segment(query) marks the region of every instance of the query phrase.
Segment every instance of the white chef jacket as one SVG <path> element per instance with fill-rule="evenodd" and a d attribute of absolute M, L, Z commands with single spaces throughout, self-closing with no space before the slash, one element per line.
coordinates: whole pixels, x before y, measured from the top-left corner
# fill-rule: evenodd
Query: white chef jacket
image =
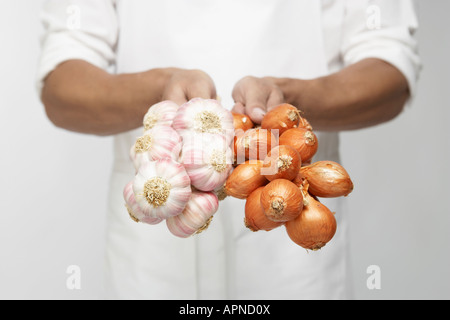
<path fill-rule="evenodd" d="M 225 108 L 232 108 L 231 91 L 234 83 L 245 75 L 287 77 L 307 79 L 327 75 L 365 58 L 373 57 L 382 59 L 397 67 L 407 79 L 412 95 L 415 91 L 420 65 L 414 34 L 418 26 L 413 4 L 411 0 L 320 0 L 163 0 L 52 0 L 45 4 L 41 17 L 46 31 L 42 38 L 42 53 L 38 71 L 38 90 L 42 88 L 43 80 L 59 63 L 71 59 L 82 59 L 111 72 L 120 73 L 141 72 L 152 68 L 169 67 L 204 69 L 213 79 Z M 290 241 L 283 226 L 271 231 L 250 232 L 243 224 L 245 201 L 231 198 L 222 201 L 210 227 L 202 233 L 186 239 L 178 238 L 170 234 L 164 222 L 157 225 L 145 225 L 131 220 L 124 206 L 122 189 L 133 178 L 134 170 L 128 154 L 130 147 L 142 132 L 141 128 L 114 137 L 115 159 L 111 178 L 106 255 L 106 297 L 131 299 L 351 299 L 348 241 L 348 229 L 343 198 L 322 200 L 336 215 L 338 228 L 334 238 L 321 251 L 309 252 Z M 314 160 L 333 160 L 339 162 L 339 135 L 334 132 L 318 132 L 319 150 Z"/>

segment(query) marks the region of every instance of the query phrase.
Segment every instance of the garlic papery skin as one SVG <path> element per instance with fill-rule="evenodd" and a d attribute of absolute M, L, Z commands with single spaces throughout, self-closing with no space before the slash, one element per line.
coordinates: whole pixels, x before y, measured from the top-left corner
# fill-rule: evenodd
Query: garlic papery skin
<path fill-rule="evenodd" d="M 154 217 L 164 219 L 180 214 L 189 200 L 191 195 L 191 187 L 189 177 L 183 165 L 169 158 L 165 158 L 159 160 L 146 162 L 142 163 L 133 181 L 133 190 L 135 195 L 136 201 L 144 214 L 149 217 Z"/>
<path fill-rule="evenodd" d="M 212 192 L 193 191 L 191 197 L 182 213 L 176 216 L 167 219 L 166 223 L 169 230 L 172 234 L 178 237 L 185 238 L 201 232 L 206 229 L 211 221 L 213 216 L 218 211 L 219 202 L 217 196 Z"/>
<path fill-rule="evenodd" d="M 182 141 L 181 137 L 176 130 L 168 126 L 156 126 L 144 132 L 144 133 L 141 137 L 137 138 L 135 143 L 130 150 L 130 157 L 136 170 L 137 170 L 143 161 L 152 161 L 165 158 L 171 158 L 177 161 L 179 157 L 182 146 Z"/>
<path fill-rule="evenodd" d="M 183 136 L 183 144 L 180 161 L 184 166 L 191 180 L 192 186 L 201 191 L 212 191 L 224 184 L 232 167 L 233 152 L 231 148 L 227 143 L 226 139 L 222 134 L 199 133 L 193 133 Z"/>
<path fill-rule="evenodd" d="M 143 121 L 144 132 L 158 125 L 167 126 L 171 126 L 174 118 L 176 114 L 179 107 L 175 102 L 169 100 L 165 100 L 155 104 L 150 107 L 144 116 Z"/>
<path fill-rule="evenodd" d="M 145 215 L 137 203 L 135 197 L 133 189 L 133 181 L 130 181 L 125 187 L 123 191 L 123 195 L 125 200 L 125 206 L 131 219 L 137 222 L 142 222 L 148 224 L 154 225 L 159 223 L 164 220 L 156 217 L 150 217 Z"/>
<path fill-rule="evenodd" d="M 194 98 L 180 106 L 174 119 L 172 125 L 183 137 L 186 132 L 193 131 L 199 133 L 206 133 L 221 134 L 225 136 L 228 144 L 230 145 L 234 137 L 234 125 L 232 113 L 221 105 L 219 101 L 212 99 Z"/>

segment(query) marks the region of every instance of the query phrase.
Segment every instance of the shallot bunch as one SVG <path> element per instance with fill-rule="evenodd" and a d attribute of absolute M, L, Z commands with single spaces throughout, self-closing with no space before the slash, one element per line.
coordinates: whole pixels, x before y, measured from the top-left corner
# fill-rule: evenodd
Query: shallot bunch
<path fill-rule="evenodd" d="M 184 238 L 200 232 L 207 228 L 213 216 L 217 212 L 219 203 L 219 194 L 232 168 L 233 153 L 231 144 L 234 136 L 233 115 L 216 100 L 195 98 L 180 106 L 170 101 L 163 101 L 150 107 L 143 120 L 143 132 L 130 149 L 130 157 L 136 173 L 134 177 L 125 187 L 123 193 L 128 214 L 134 221 L 149 224 L 157 224 L 165 220 L 169 231 L 176 236 Z"/>
<path fill-rule="evenodd" d="M 234 169 L 227 179 L 224 188 L 226 195 L 245 200 L 245 226 L 252 231 L 269 231 L 284 225 L 289 238 L 301 247 L 311 250 L 319 250 L 333 238 L 337 228 L 336 220 L 333 213 L 319 201 L 318 197 L 328 198 L 346 196 L 353 190 L 353 184 L 346 170 L 338 163 L 331 161 L 312 161 L 318 149 L 318 140 L 310 124 L 295 106 L 285 103 L 268 112 L 263 119 L 260 127 L 256 128 L 244 115 L 234 114 L 237 131 L 234 140 Z"/>

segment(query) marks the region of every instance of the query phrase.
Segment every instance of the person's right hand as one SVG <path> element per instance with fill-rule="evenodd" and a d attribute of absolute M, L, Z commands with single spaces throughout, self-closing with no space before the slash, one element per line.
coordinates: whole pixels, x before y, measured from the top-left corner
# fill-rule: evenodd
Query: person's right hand
<path fill-rule="evenodd" d="M 170 75 L 163 90 L 162 100 L 170 100 L 180 105 L 194 98 L 199 97 L 205 99 L 217 99 L 215 85 L 211 77 L 206 73 L 200 70 L 194 69 L 193 70 L 179 69 L 175 69 L 171 69 Z"/>
<path fill-rule="evenodd" d="M 255 124 L 260 124 L 265 114 L 278 105 L 284 102 L 284 97 L 283 92 L 276 82 L 276 78 L 270 77 L 265 77 L 261 78 L 250 76 L 246 76 L 238 81 L 235 85 L 232 92 L 232 96 L 235 102 L 232 111 L 239 113 L 247 114 Z"/>

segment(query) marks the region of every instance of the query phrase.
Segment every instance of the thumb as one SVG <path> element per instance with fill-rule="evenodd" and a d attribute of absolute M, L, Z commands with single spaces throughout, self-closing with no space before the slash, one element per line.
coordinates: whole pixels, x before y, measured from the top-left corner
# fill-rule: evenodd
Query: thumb
<path fill-rule="evenodd" d="M 266 113 L 265 108 L 265 104 L 261 102 L 255 101 L 254 102 L 250 102 L 246 103 L 245 109 L 245 113 L 249 116 L 254 123 L 260 124 L 262 120 Z"/>
<path fill-rule="evenodd" d="M 244 105 L 245 103 L 245 112 L 251 119 L 255 123 L 260 124 L 263 118 L 266 113 L 266 105 L 268 97 L 266 93 L 259 90 L 248 90 L 246 93 L 245 100 Z"/>

